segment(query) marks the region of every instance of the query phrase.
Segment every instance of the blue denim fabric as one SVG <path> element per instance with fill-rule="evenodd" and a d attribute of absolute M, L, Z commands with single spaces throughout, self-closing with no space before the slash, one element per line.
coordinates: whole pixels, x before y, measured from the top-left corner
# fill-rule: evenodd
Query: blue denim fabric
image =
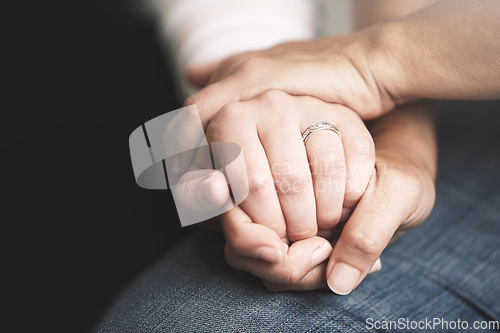
<path fill-rule="evenodd" d="M 437 202 L 431 217 L 419 227 L 407 233 L 385 250 L 382 256 L 383 269 L 371 275 L 349 296 L 338 296 L 326 291 L 272 293 L 265 291 L 259 279 L 242 272 L 236 271 L 225 264 L 223 257 L 223 237 L 199 230 L 184 239 L 159 262 L 130 286 L 117 301 L 100 325 L 98 332 L 297 332 L 323 331 L 361 332 L 370 331 L 365 324 L 368 317 L 374 320 L 397 320 L 401 318 L 416 321 L 422 321 L 440 318 L 449 321 L 463 320 L 472 325 L 473 321 L 500 320 L 500 133 L 496 128 L 500 125 L 500 121 L 479 110 L 472 115 L 470 110 L 460 114 L 455 109 L 463 104 L 451 103 L 440 121 L 444 130 L 440 137 L 440 172 L 437 184 Z M 469 107 L 487 108 L 489 104 L 479 104 L 469 104 Z"/>

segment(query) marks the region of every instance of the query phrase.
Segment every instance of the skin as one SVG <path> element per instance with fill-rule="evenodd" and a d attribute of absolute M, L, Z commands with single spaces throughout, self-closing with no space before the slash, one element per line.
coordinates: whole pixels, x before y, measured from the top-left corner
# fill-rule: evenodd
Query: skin
<path fill-rule="evenodd" d="M 200 111 L 209 118 L 228 102 L 247 100 L 269 89 L 280 89 L 292 95 L 310 95 L 329 102 L 342 104 L 354 110 L 365 120 L 375 118 L 392 110 L 398 105 L 421 98 L 478 99 L 500 99 L 500 3 L 496 0 L 447 0 L 439 1 L 410 15 L 399 17 L 429 2 L 425 1 L 386 1 L 357 1 L 368 8 L 356 10 L 362 17 L 355 20 L 360 24 L 373 24 L 365 28 L 345 35 L 281 44 L 269 49 L 236 55 L 221 62 L 188 69 L 188 75 L 193 82 L 208 86 L 187 100 L 186 104 L 197 104 Z"/>
<path fill-rule="evenodd" d="M 356 113 L 342 105 L 327 103 L 309 96 L 291 96 L 281 91 L 270 90 L 248 101 L 228 103 L 212 118 L 206 129 L 207 142 L 233 142 L 241 147 L 246 164 L 231 175 L 233 188 L 237 184 L 247 184 L 250 193 L 240 206 L 252 222 L 269 227 L 287 244 L 318 235 L 329 236 L 338 223 L 346 220 L 367 188 L 375 161 L 375 149 L 371 134 Z M 192 182 L 181 182 L 180 193 L 185 205 L 193 208 L 208 203 L 214 205 L 205 209 L 214 208 L 228 200 L 229 196 L 223 175 L 205 170 L 199 170 L 185 175 L 184 179 Z M 301 134 L 309 125 L 319 121 L 331 121 L 343 133 L 342 138 L 334 131 L 317 131 L 304 145 Z M 279 262 L 285 253 L 279 243 L 274 252 L 278 258 L 273 258 L 268 247 L 266 259 Z M 203 191 L 203 198 L 195 193 L 208 180 L 215 187 L 215 183 L 220 183 L 215 191 Z M 208 177 L 195 177 L 205 173 Z M 256 248 L 254 256 L 261 250 Z"/>
<path fill-rule="evenodd" d="M 369 127 L 376 145 L 375 167 L 371 167 L 368 187 L 342 230 L 331 235 L 316 236 L 292 238 L 292 244 L 283 243 L 283 230 L 288 231 L 288 220 L 277 229 L 275 223 L 266 224 L 263 219 L 256 224 L 255 211 L 243 205 L 223 214 L 222 225 L 227 241 L 225 253 L 227 262 L 235 268 L 247 271 L 262 278 L 266 287 L 271 290 L 307 290 L 327 287 L 339 294 L 347 294 L 357 286 L 368 273 L 379 270 L 381 266 L 379 256 L 396 232 L 416 226 L 428 216 L 434 203 L 434 183 L 436 172 L 437 152 L 432 108 L 428 102 L 419 102 L 400 107 L 398 112 L 391 113 L 370 123 Z M 322 100 L 334 100 L 353 107 L 365 118 L 372 118 L 384 113 L 398 104 L 394 96 L 382 90 L 363 71 L 376 60 L 383 64 L 377 52 L 369 52 L 373 39 L 370 35 L 375 30 L 380 31 L 379 24 L 374 30 L 366 29 L 349 35 L 305 42 L 284 44 L 266 51 L 249 53 L 233 57 L 219 64 L 202 66 L 190 71 L 190 77 L 200 84 L 209 83 L 206 88 L 188 100 L 187 104 L 196 102 L 204 125 L 209 127 L 219 125 L 212 133 L 223 133 L 233 126 L 235 115 L 243 103 L 255 103 L 270 86 L 258 85 L 264 81 L 272 83 L 271 87 L 283 83 L 290 84 L 298 81 L 291 79 L 299 74 L 307 74 L 300 82 Z M 267 97 L 267 104 L 274 106 L 265 114 L 270 114 L 283 105 L 292 105 L 297 102 L 286 103 L 286 99 L 299 98 L 286 95 Z M 285 86 L 281 89 L 297 95 L 310 94 L 302 86 Z M 326 73 L 335 73 L 342 85 L 335 86 L 328 78 L 320 79 Z M 242 101 L 230 104 L 233 111 L 218 113 L 228 101 Z M 393 10 L 388 16 L 408 13 L 411 6 L 394 11 L 393 5 Z M 308 157 L 313 148 L 305 147 Z M 316 134 L 317 142 L 325 141 L 319 138 L 320 132 Z M 254 110 L 266 110 L 262 105 Z M 317 217 L 323 209 L 316 209 Z M 336 49 L 332 55 L 332 44 Z M 280 137 L 266 141 L 272 142 Z M 334 111 L 332 117 L 338 116 Z"/>
<path fill-rule="evenodd" d="M 295 290 L 310 290 L 328 287 L 338 294 L 347 294 L 361 282 L 367 274 L 381 269 L 379 257 L 396 232 L 412 228 L 423 222 L 432 209 L 435 197 L 434 183 L 437 170 L 437 143 L 431 102 L 420 102 L 405 105 L 395 112 L 369 123 L 369 127 L 376 145 L 376 162 L 372 168 L 368 187 L 341 232 L 324 237 L 312 236 L 287 244 L 282 241 L 283 235 L 278 232 L 275 224 L 256 223 L 243 206 L 237 206 L 223 215 L 221 225 L 226 238 L 225 256 L 228 263 L 235 268 L 249 272 L 263 279 L 265 286 L 272 291 Z M 233 104 L 214 118 L 207 128 L 207 140 L 238 142 L 244 151 L 246 146 L 243 140 L 235 136 L 245 131 L 234 124 L 238 122 L 250 128 L 266 125 L 267 115 L 271 112 L 279 115 L 283 112 L 295 113 L 300 119 L 302 107 L 315 105 L 317 111 L 322 102 L 309 97 L 294 97 L 281 92 L 271 92 L 250 101 Z M 325 111 L 332 113 L 326 116 L 332 118 L 338 117 L 340 112 L 350 111 L 342 107 L 324 103 Z M 227 188 L 224 177 L 215 172 L 212 184 L 220 189 Z M 349 273 L 345 278 L 336 266 L 342 268 L 348 267 Z M 288 106 L 297 105 L 297 111 Z M 212 195 L 218 195 L 217 191 L 211 191 Z M 304 203 L 298 203 L 301 210 Z M 355 115 L 352 111 L 346 115 Z M 326 115 L 318 112 L 322 117 Z"/>
<path fill-rule="evenodd" d="M 271 238 L 271 231 L 264 231 L 261 225 L 253 223 L 241 208 L 236 207 L 224 215 L 222 226 L 228 241 L 226 247 L 226 260 L 232 266 L 238 269 L 247 271 L 263 279 L 266 287 L 272 291 L 295 290 L 312 290 L 328 286 L 338 294 L 347 294 L 358 285 L 368 273 L 380 269 L 380 262 L 376 261 L 397 230 L 404 230 L 417 226 L 426 218 L 432 209 L 435 197 L 434 183 L 437 169 L 437 146 L 434 128 L 434 117 L 429 105 L 424 102 L 405 105 L 398 112 L 392 113 L 370 124 L 376 147 L 376 162 L 368 188 L 345 225 L 338 240 L 330 239 L 335 245 L 328 261 L 317 264 L 312 254 L 323 245 L 319 236 L 298 242 L 292 243 L 282 261 L 270 262 L 249 257 L 251 250 L 264 246 L 279 246 L 278 237 Z M 355 273 L 346 278 L 339 275 L 338 270 L 332 273 L 339 264 L 345 268 L 346 264 Z M 244 248 L 249 251 L 237 251 Z M 262 237 L 265 232 L 268 237 Z"/>
<path fill-rule="evenodd" d="M 229 103 L 213 117 L 207 129 L 207 141 L 212 142 L 233 142 L 241 145 L 245 161 L 250 192 L 248 197 L 240 206 L 249 216 L 253 222 L 267 225 L 277 232 L 280 238 L 287 238 L 292 242 L 309 238 L 316 235 L 318 231 L 328 231 L 338 223 L 342 214 L 342 208 L 353 209 L 366 189 L 370 178 L 375 159 L 373 142 L 370 134 L 361 120 L 353 111 L 339 105 L 333 105 L 308 96 L 294 97 L 280 91 L 270 90 L 249 101 Z M 321 120 L 333 122 L 343 134 L 342 139 L 333 131 L 323 131 L 313 134 L 304 146 L 301 134 L 309 125 Z"/>

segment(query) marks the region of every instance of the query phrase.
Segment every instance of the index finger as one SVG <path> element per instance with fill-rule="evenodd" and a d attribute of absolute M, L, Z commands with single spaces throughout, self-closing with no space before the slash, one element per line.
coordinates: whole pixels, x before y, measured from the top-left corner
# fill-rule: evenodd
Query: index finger
<path fill-rule="evenodd" d="M 206 128 L 209 122 L 216 113 L 223 107 L 231 102 L 236 102 L 240 100 L 239 91 L 245 87 L 230 79 L 224 79 L 224 80 L 216 82 L 207 86 L 200 91 L 186 99 L 184 106 L 196 105 L 199 112 L 203 128 Z"/>

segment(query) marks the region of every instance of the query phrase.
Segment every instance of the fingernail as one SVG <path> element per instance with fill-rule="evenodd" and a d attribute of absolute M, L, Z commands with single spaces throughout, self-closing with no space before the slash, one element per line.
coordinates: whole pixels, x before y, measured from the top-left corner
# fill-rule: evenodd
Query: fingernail
<path fill-rule="evenodd" d="M 283 258 L 283 254 L 282 251 L 274 247 L 267 246 L 263 246 L 258 249 L 257 250 L 257 255 L 259 259 L 267 261 L 273 263 L 281 263 Z"/>
<path fill-rule="evenodd" d="M 330 244 L 326 243 L 322 245 L 313 253 L 311 261 L 312 261 L 312 266 L 314 267 L 318 265 L 330 257 L 331 253 L 333 249 Z"/>
<path fill-rule="evenodd" d="M 328 285 L 331 290 L 337 294 L 342 295 L 346 295 L 350 293 L 354 288 L 360 276 L 361 272 L 356 268 L 341 262 L 337 262 L 334 266 L 327 280 Z"/>
<path fill-rule="evenodd" d="M 369 272 L 369 274 L 377 272 L 377 271 L 381 270 L 382 266 L 380 258 L 379 257 L 372 267 Z"/>

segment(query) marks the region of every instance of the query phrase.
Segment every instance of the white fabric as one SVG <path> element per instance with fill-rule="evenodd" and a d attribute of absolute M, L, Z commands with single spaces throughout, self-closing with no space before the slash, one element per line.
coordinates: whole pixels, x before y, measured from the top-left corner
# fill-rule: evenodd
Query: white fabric
<path fill-rule="evenodd" d="M 162 38 L 173 58 L 178 77 L 183 88 L 183 97 L 187 97 L 194 89 L 187 84 L 184 73 L 187 66 L 212 62 L 241 52 L 266 48 L 286 41 L 306 39 L 314 37 L 316 33 L 314 1 L 304 0 L 152 0 L 153 9 L 158 15 L 158 21 Z"/>

